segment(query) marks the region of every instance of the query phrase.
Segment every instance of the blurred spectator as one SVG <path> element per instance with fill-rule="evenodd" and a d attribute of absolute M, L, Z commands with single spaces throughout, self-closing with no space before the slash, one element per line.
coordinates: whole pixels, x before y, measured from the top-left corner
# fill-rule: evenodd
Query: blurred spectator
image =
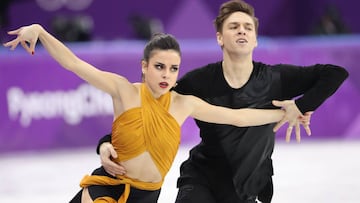
<path fill-rule="evenodd" d="M 329 5 L 325 10 L 324 14 L 322 15 L 321 16 L 319 21 L 315 27 L 314 31 L 313 29 L 313 34 L 327 35 L 338 34 L 344 34 L 349 32 L 349 31 L 342 18 L 339 11 L 336 6 Z"/>
<path fill-rule="evenodd" d="M 0 0 L 0 42 L 4 42 L 3 41 L 4 36 L 6 36 L 5 32 L 6 32 L 5 28 L 9 25 L 8 12 L 8 8 L 11 2 L 11 0 Z M 4 40 L 5 42 L 6 40 L 6 39 Z"/>
<path fill-rule="evenodd" d="M 134 14 L 136 15 L 132 15 L 129 19 L 129 21 L 132 27 L 134 32 L 135 32 L 135 36 L 139 39 L 149 40 L 155 33 L 163 32 L 163 26 L 162 22 L 158 19 L 152 18 L 147 18 L 143 16 L 138 15 Z"/>
<path fill-rule="evenodd" d="M 10 4 L 11 0 L 1 0 L 0 3 L 0 28 L 2 28 L 6 27 L 6 24 L 7 26 L 9 22 L 8 18 L 8 14 L 7 16 L 8 12 L 7 11 Z"/>
<path fill-rule="evenodd" d="M 56 37 L 62 41 L 73 42 L 77 42 L 90 41 L 92 37 L 93 27 L 93 21 L 91 17 L 87 16 L 79 16 L 73 17 L 65 16 L 57 15 L 59 16 L 55 16 L 51 23 L 51 27 L 52 31 Z"/>

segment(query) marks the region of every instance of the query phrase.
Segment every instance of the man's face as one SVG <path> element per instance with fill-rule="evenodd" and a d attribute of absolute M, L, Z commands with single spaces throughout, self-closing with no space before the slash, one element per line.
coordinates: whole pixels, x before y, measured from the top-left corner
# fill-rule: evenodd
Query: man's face
<path fill-rule="evenodd" d="M 224 22 L 222 29 L 222 33 L 217 32 L 217 38 L 218 44 L 222 47 L 224 51 L 226 51 L 237 54 L 247 54 L 252 53 L 253 49 L 257 46 L 257 39 L 255 27 L 253 19 L 247 14 L 242 12 L 235 12 L 230 15 Z"/>

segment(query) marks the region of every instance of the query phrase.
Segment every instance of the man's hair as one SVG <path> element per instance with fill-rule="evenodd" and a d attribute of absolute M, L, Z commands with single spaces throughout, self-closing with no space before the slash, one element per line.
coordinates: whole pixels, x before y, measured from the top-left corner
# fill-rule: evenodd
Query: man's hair
<path fill-rule="evenodd" d="M 219 10 L 219 14 L 218 15 L 214 21 L 214 24 L 217 32 L 222 32 L 223 24 L 226 19 L 232 14 L 235 12 L 242 12 L 247 14 L 253 19 L 255 28 L 255 32 L 258 33 L 259 22 L 255 15 L 254 7 L 242 0 L 231 0 L 222 4 Z"/>

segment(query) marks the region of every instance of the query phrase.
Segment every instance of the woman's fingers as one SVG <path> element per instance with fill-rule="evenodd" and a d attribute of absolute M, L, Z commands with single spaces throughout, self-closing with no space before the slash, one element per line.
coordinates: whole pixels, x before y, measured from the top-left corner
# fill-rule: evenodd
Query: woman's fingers
<path fill-rule="evenodd" d="M 30 42 L 30 47 L 31 53 L 29 53 L 33 55 L 35 51 L 36 41 L 35 42 L 33 41 Z"/>
<path fill-rule="evenodd" d="M 31 54 L 32 52 L 30 49 L 30 48 L 26 42 L 27 41 L 21 41 L 21 44 L 26 51 Z"/>
<path fill-rule="evenodd" d="M 11 35 L 17 35 L 20 31 L 22 28 L 20 28 L 15 30 L 9 31 L 8 30 L 8 34 Z"/>
<path fill-rule="evenodd" d="M 11 50 L 14 50 L 17 46 L 19 42 L 19 39 L 17 38 L 15 39 L 4 44 L 2 44 L 6 47 L 10 47 Z"/>

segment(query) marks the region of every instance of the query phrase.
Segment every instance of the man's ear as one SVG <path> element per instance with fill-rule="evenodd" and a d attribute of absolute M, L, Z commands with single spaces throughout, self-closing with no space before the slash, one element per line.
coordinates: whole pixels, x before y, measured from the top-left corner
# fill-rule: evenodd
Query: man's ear
<path fill-rule="evenodd" d="M 222 47 L 223 45 L 223 38 L 221 33 L 220 32 L 216 32 L 216 37 L 218 45 Z"/>

